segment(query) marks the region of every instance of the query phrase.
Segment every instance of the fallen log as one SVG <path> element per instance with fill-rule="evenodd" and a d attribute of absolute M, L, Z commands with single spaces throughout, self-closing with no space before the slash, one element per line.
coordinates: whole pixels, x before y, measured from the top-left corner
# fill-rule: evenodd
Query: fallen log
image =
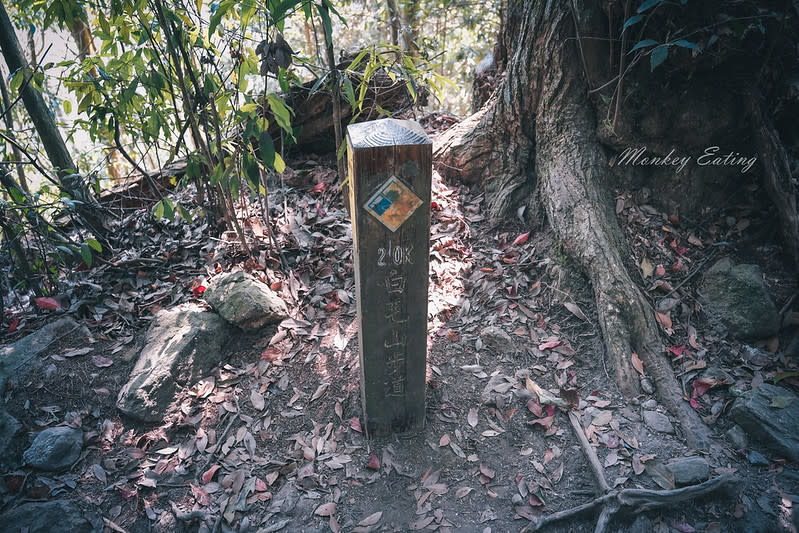
<path fill-rule="evenodd" d="M 296 145 L 301 151 L 319 153 L 335 151 L 333 114 L 333 105 L 329 84 L 314 89 L 319 80 L 312 80 L 300 86 L 294 86 L 284 100 L 294 111 L 292 122 L 295 131 Z M 361 109 L 355 111 L 345 97 L 341 99 L 342 128 L 353 121 L 353 117 L 358 113 L 354 122 L 373 120 L 387 113 L 396 116 L 410 110 L 415 105 L 426 105 L 427 92 L 418 88 L 416 101 L 409 92 L 405 80 L 397 78 L 393 81 L 386 72 L 378 71 L 370 78 Z M 357 93 L 363 78 L 361 73 L 348 71 L 339 64 L 342 75 L 347 77 Z M 268 107 L 264 115 L 270 122 L 269 131 L 279 147 L 281 132 Z"/>

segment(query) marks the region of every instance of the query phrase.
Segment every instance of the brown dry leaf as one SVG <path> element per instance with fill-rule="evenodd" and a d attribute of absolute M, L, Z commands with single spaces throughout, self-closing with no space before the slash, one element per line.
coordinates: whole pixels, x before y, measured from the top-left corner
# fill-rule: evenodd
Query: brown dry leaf
<path fill-rule="evenodd" d="M 671 318 L 667 314 L 656 312 L 656 319 L 663 327 L 667 329 L 671 329 L 673 325 Z"/>
<path fill-rule="evenodd" d="M 107 483 L 107 476 L 105 471 L 100 464 L 92 464 L 92 472 L 95 477 L 103 484 Z"/>
<path fill-rule="evenodd" d="M 646 464 L 645 470 L 660 487 L 666 490 L 670 490 L 675 488 L 675 481 L 673 473 L 661 463 Z"/>
<path fill-rule="evenodd" d="M 95 355 L 90 358 L 92 362 L 97 368 L 102 368 L 109 367 L 113 365 L 113 360 L 99 355 Z"/>
<path fill-rule="evenodd" d="M 262 411 L 265 407 L 265 403 L 264 396 L 258 390 L 254 389 L 250 393 L 250 401 L 255 409 L 258 411 Z"/>
<path fill-rule="evenodd" d="M 457 489 L 455 494 L 456 498 L 461 499 L 468 495 L 469 494 L 474 490 L 472 487 L 461 487 Z"/>
<path fill-rule="evenodd" d="M 197 387 L 197 398 L 203 399 L 208 397 L 213 391 L 215 387 L 215 377 L 211 376 L 198 382 Z"/>
<path fill-rule="evenodd" d="M 93 351 L 94 347 L 84 347 L 86 348 L 81 348 L 68 351 L 64 353 L 60 354 L 60 357 L 67 358 L 75 357 L 77 356 L 84 355 Z"/>
<path fill-rule="evenodd" d="M 362 520 L 356 525 L 360 526 L 365 527 L 371 526 L 377 524 L 380 520 L 382 516 L 382 512 L 375 512 Z"/>
<path fill-rule="evenodd" d="M 201 477 L 201 481 L 205 484 L 209 483 L 213 477 L 216 472 L 221 468 L 221 465 L 214 465 L 208 469 Z"/>
<path fill-rule="evenodd" d="M 640 475 L 644 472 L 645 468 L 641 460 L 641 455 L 636 453 L 637 454 L 633 454 L 632 460 L 632 464 L 633 470 L 636 475 Z"/>
<path fill-rule="evenodd" d="M 476 408 L 471 408 L 467 416 L 467 421 L 469 425 L 473 428 L 478 424 L 478 412 Z"/>
<path fill-rule="evenodd" d="M 652 276 L 654 269 L 652 264 L 649 259 L 645 256 L 642 260 L 640 266 L 642 272 L 643 278 L 648 278 Z"/>
<path fill-rule="evenodd" d="M 610 423 L 612 419 L 612 412 L 608 410 L 601 410 L 596 414 L 592 420 L 591 424 L 598 427 L 604 426 Z"/>
<path fill-rule="evenodd" d="M 336 504 L 333 502 L 327 502 L 329 503 L 324 503 L 317 507 L 313 514 L 320 516 L 326 517 L 331 516 L 335 513 L 336 509 Z"/>
<path fill-rule="evenodd" d="M 616 465 L 619 461 L 618 453 L 615 449 L 610 451 L 606 457 L 604 463 L 604 467 L 608 467 Z"/>
<path fill-rule="evenodd" d="M 558 483 L 562 477 L 564 470 L 564 464 L 561 462 L 558 467 L 552 474 L 550 477 L 550 481 L 554 484 Z"/>
<path fill-rule="evenodd" d="M 631 353 L 631 359 L 632 365 L 637 372 L 642 375 L 645 375 L 644 370 L 644 366 L 642 361 L 636 352 Z"/>
<path fill-rule="evenodd" d="M 372 453 L 371 455 L 370 453 L 370 459 L 367 465 L 366 464 L 366 468 L 373 470 L 380 470 L 381 464 L 379 459 L 376 454 Z"/>
<path fill-rule="evenodd" d="M 439 447 L 444 447 L 448 446 L 451 440 L 451 439 L 449 434 L 443 434 L 439 441 Z"/>
<path fill-rule="evenodd" d="M 412 531 L 416 531 L 424 529 L 428 526 L 434 521 L 435 517 L 434 516 L 424 517 L 409 523 L 407 528 Z"/>
<path fill-rule="evenodd" d="M 310 400 L 312 402 L 318 399 L 325 393 L 329 386 L 329 383 L 321 383 L 317 388 Z"/>
<path fill-rule="evenodd" d="M 341 403 L 337 401 L 334 406 L 334 410 L 339 419 L 343 421 L 343 408 Z"/>
<path fill-rule="evenodd" d="M 496 474 L 494 470 L 481 463 L 479 466 L 479 469 L 480 473 L 487 477 L 487 478 L 492 479 L 494 478 Z"/>
<path fill-rule="evenodd" d="M 573 314 L 580 319 L 584 321 L 588 321 L 588 319 L 579 306 L 575 304 L 570 302 L 565 302 L 567 303 L 562 304 Z"/>

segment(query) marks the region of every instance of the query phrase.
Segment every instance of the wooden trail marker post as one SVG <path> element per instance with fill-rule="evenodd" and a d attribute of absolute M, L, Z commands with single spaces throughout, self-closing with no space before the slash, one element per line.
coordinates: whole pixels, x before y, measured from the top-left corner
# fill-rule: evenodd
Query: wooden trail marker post
<path fill-rule="evenodd" d="M 368 436 L 376 436 L 423 428 L 425 418 L 425 403 L 427 332 L 428 275 L 432 165 L 432 144 L 422 128 L 414 121 L 383 119 L 347 126 L 349 181 L 349 199 L 352 219 L 361 377 L 361 397 Z"/>

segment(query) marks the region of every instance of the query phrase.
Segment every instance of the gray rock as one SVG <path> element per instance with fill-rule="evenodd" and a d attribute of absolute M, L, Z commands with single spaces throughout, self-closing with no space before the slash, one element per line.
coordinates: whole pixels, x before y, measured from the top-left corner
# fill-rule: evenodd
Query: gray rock
<path fill-rule="evenodd" d="M 36 357 L 59 339 L 73 331 L 78 331 L 88 335 L 88 331 L 71 318 L 65 317 L 44 326 L 37 331 L 9 345 L 0 347 L 0 395 L 4 392 L 9 378 L 18 380 L 33 371 L 41 367 L 44 359 Z"/>
<path fill-rule="evenodd" d="M 484 405 L 499 407 L 503 407 L 508 403 L 513 385 L 512 379 L 502 374 L 496 374 L 491 376 L 481 395 L 481 400 Z"/>
<path fill-rule="evenodd" d="M 641 387 L 644 393 L 649 394 L 653 394 L 655 391 L 654 387 L 650 379 L 646 377 L 641 377 L 640 381 Z"/>
<path fill-rule="evenodd" d="M 3 525 L 3 531 L 10 533 L 92 533 L 98 531 L 102 531 L 102 527 L 95 527 L 90 519 L 86 517 L 79 507 L 73 502 L 60 500 L 56 501 L 26 503 L 0 515 L 0 521 Z"/>
<path fill-rule="evenodd" d="M 673 473 L 676 486 L 681 486 L 698 484 L 707 480 L 710 475 L 710 469 L 706 460 L 700 457 L 684 457 L 672 459 L 665 464 L 666 468 Z"/>
<path fill-rule="evenodd" d="M 278 322 L 288 317 L 288 311 L 285 303 L 270 287 L 241 271 L 220 275 L 212 282 L 204 294 L 206 301 L 227 321 L 245 330 L 256 330 L 268 324 Z"/>
<path fill-rule="evenodd" d="M 799 461 L 799 407 L 799 396 L 784 388 L 768 384 L 762 384 L 756 389 L 745 392 L 734 402 L 730 412 L 732 419 L 744 429 L 753 440 L 761 441 L 765 445 L 781 456 L 793 461 Z"/>
<path fill-rule="evenodd" d="M 758 265 L 733 265 L 729 258 L 724 258 L 715 263 L 706 273 L 701 288 L 701 293 L 705 311 L 710 321 L 727 330 L 732 335 L 740 339 L 769 337 L 777 333 L 780 323 L 777 309 L 770 296 Z"/>
<path fill-rule="evenodd" d="M 669 434 L 674 434 L 674 427 L 666 415 L 653 411 L 645 411 L 643 413 L 643 418 L 646 425 L 650 428 L 656 431 Z"/>
<path fill-rule="evenodd" d="M 24 452 L 23 457 L 25 463 L 30 466 L 41 470 L 57 472 L 69 468 L 79 459 L 83 445 L 83 433 L 80 429 L 62 426 L 45 429 L 35 437 L 31 446 Z"/>
<path fill-rule="evenodd" d="M 19 450 L 14 454 L 15 442 L 14 438 L 22 427 L 20 423 L 4 409 L 0 409 L 0 463 L 8 465 L 17 461 L 19 457 Z"/>
<path fill-rule="evenodd" d="M 745 432 L 739 425 L 734 425 L 724 433 L 732 445 L 737 449 L 745 449 L 748 445 L 748 440 L 747 436 Z"/>
<path fill-rule="evenodd" d="M 128 381 L 119 392 L 117 406 L 120 411 L 139 420 L 153 422 L 161 421 L 174 399 L 179 387 L 190 386 L 206 375 L 221 359 L 222 347 L 229 337 L 232 328 L 224 320 L 214 313 L 203 311 L 194 304 L 186 304 L 173 309 L 159 312 L 147 333 L 145 343 Z"/>
<path fill-rule="evenodd" d="M 648 399 L 642 403 L 642 407 L 645 409 L 649 410 L 653 410 L 657 408 L 657 401 L 653 399 Z"/>
<path fill-rule="evenodd" d="M 487 326 L 481 330 L 480 337 L 484 347 L 492 351 L 499 352 L 508 352 L 514 344 L 509 334 L 501 328 L 496 326 Z"/>

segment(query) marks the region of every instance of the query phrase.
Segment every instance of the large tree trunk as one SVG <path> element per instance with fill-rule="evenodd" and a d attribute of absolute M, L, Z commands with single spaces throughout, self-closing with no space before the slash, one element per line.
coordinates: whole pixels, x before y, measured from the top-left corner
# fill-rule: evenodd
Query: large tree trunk
<path fill-rule="evenodd" d="M 657 387 L 661 401 L 680 421 L 686 441 L 694 448 L 703 449 L 709 445 L 709 430 L 685 400 L 665 356 L 653 310 L 630 276 L 623 261 L 627 245 L 611 209 L 611 198 L 605 187 L 610 169 L 596 134 L 596 122 L 587 91 L 574 17 L 567 2 L 509 2 L 504 40 L 517 43 L 509 57 L 505 78 L 484 108 L 445 135 L 436 150 L 442 173 L 455 173 L 469 181 L 482 181 L 486 190 L 487 208 L 493 220 L 503 217 L 524 198 L 532 208 L 541 202 L 548 220 L 564 249 L 589 276 L 594 291 L 600 325 L 619 388 L 627 397 L 639 393 L 639 378 L 631 363 L 632 354 L 637 352 Z M 571 4 L 579 15 L 582 35 L 587 33 L 582 23 L 597 20 L 598 4 L 589 0 L 576 0 Z"/>
<path fill-rule="evenodd" d="M 79 217 L 96 235 L 102 238 L 104 227 L 86 183 L 77 172 L 77 168 L 41 94 L 31 83 L 25 83 L 22 90 L 22 100 L 41 140 L 43 146 L 64 190 L 78 202 L 76 209 Z M 23 54 L 13 26 L 2 2 L 0 2 L 0 47 L 10 72 L 23 72 L 27 76 L 31 76 L 28 63 Z"/>

